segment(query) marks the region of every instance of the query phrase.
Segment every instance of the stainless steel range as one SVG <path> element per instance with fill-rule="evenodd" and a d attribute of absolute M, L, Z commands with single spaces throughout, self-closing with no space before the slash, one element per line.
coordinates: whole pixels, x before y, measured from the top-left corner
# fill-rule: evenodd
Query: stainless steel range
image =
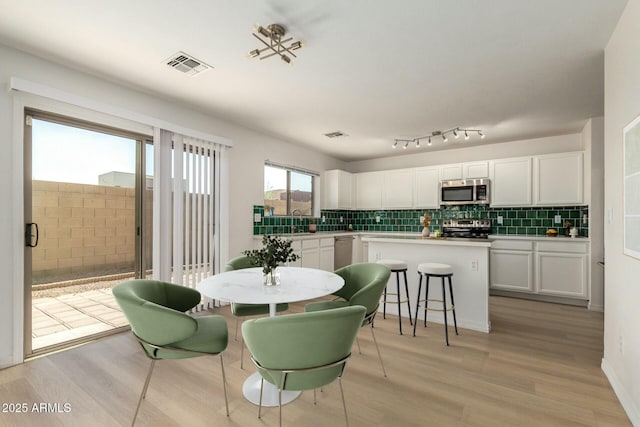
<path fill-rule="evenodd" d="M 486 239 L 491 232 L 491 219 L 448 219 L 443 221 L 443 236 L 446 237 L 471 238 L 482 238 Z"/>

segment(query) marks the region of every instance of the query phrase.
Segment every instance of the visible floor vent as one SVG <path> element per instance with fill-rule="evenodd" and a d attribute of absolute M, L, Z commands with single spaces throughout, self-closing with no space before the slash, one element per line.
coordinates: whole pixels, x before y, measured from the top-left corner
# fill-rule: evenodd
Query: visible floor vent
<path fill-rule="evenodd" d="M 212 67 L 193 57 L 183 52 L 178 52 L 170 57 L 165 61 L 167 65 L 188 75 L 194 75 L 202 72 L 207 70 Z"/>

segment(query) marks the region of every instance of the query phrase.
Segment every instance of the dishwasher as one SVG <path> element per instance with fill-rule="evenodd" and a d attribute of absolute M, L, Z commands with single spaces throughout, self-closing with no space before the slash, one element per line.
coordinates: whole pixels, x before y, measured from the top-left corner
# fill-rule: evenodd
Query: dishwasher
<path fill-rule="evenodd" d="M 334 269 L 336 270 L 340 268 L 352 264 L 352 251 L 354 236 L 339 236 L 335 237 L 334 248 Z"/>

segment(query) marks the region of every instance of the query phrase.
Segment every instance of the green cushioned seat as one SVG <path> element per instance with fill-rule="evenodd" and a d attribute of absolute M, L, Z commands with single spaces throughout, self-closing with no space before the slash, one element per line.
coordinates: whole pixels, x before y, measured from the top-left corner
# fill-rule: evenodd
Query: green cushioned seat
<path fill-rule="evenodd" d="M 241 317 L 268 315 L 270 312 L 268 304 L 255 304 L 237 303 L 231 302 L 231 312 L 234 316 Z M 259 265 L 255 264 L 246 256 L 239 256 L 228 261 L 225 267 L 225 271 L 231 271 L 240 269 L 260 267 Z M 281 303 L 276 305 L 276 312 L 280 312 L 288 310 L 289 306 L 288 303 Z M 244 344 L 241 351 L 241 369 L 243 369 L 244 355 Z M 239 320 L 236 318 L 235 336 L 237 340 L 238 334 L 238 330 Z"/>
<path fill-rule="evenodd" d="M 133 334 L 137 338 L 146 354 L 152 361 L 133 420 L 135 422 L 140 405 L 145 396 L 155 361 L 161 359 L 180 359 L 211 355 L 220 355 L 226 408 L 228 413 L 228 405 L 222 352 L 226 349 L 228 342 L 228 330 L 225 318 L 218 315 L 211 315 L 194 317 L 184 313 L 200 303 L 201 295 L 197 290 L 156 280 L 135 279 L 121 283 L 113 287 L 112 292 L 116 300 L 130 324 Z"/>
<path fill-rule="evenodd" d="M 294 314 L 248 320 L 242 324 L 242 334 L 262 379 L 276 386 L 280 390 L 307 390 L 319 388 L 341 378 L 355 338 L 364 318 L 366 310 L 361 306 L 352 306 L 338 309 Z M 345 405 L 345 417 L 347 416 Z M 261 408 L 260 402 L 259 417 Z"/>
<path fill-rule="evenodd" d="M 345 282 L 344 286 L 333 294 L 341 299 L 329 301 L 322 301 L 310 303 L 305 305 L 305 312 L 314 312 L 348 306 L 360 305 L 365 307 L 366 311 L 366 315 L 361 326 L 371 325 L 371 331 L 385 378 L 386 373 L 374 332 L 373 327 L 373 323 L 380 301 L 381 296 L 388 282 L 391 272 L 387 266 L 375 263 L 359 263 L 342 267 L 334 272 L 341 276 Z"/>

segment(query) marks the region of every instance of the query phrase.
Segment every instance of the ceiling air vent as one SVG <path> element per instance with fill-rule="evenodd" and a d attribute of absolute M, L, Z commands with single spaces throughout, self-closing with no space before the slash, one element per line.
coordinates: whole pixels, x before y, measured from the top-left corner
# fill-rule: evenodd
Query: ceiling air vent
<path fill-rule="evenodd" d="M 182 52 L 178 52 L 166 60 L 165 63 L 169 66 L 188 75 L 194 75 L 203 72 L 212 67 L 193 57 Z"/>
<path fill-rule="evenodd" d="M 347 136 L 344 132 L 340 131 L 333 131 L 335 132 L 326 133 L 325 136 L 329 138 L 335 138 L 345 136 Z"/>

